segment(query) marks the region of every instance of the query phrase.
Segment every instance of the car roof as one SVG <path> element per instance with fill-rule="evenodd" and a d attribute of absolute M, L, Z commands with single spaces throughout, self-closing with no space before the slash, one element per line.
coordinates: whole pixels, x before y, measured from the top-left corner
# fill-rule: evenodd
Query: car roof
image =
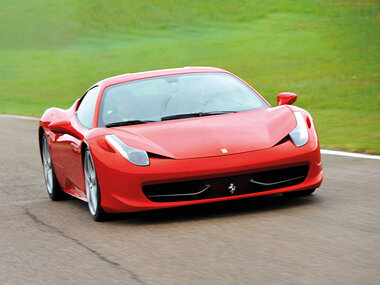
<path fill-rule="evenodd" d="M 188 73 L 217 72 L 230 73 L 222 69 L 211 67 L 185 67 L 181 68 L 177 68 L 157 70 L 143 72 L 133 73 L 128 73 L 108 78 L 102 80 L 94 85 L 100 85 L 104 87 L 130 81 L 135 80 L 153 77 L 167 75 L 171 75 Z"/>

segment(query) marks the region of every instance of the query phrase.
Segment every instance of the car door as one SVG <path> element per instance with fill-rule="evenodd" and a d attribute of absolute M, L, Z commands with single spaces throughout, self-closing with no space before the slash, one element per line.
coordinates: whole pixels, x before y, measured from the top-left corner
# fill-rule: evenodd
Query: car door
<path fill-rule="evenodd" d="M 83 134 L 83 137 L 76 136 L 69 134 L 65 134 L 60 137 L 59 140 L 61 155 L 61 161 L 66 177 L 65 188 L 75 192 L 79 195 L 78 191 L 84 193 L 85 188 L 82 161 L 81 146 L 84 136 L 92 127 L 99 90 L 99 86 L 96 86 L 87 91 L 80 102 L 77 110 L 70 120 L 71 126 L 79 132 L 77 133 Z"/>

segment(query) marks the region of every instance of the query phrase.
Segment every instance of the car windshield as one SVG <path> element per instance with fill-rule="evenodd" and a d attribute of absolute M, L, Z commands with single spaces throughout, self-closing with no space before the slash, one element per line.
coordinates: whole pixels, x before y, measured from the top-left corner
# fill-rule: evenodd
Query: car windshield
<path fill-rule="evenodd" d="M 268 108 L 269 107 L 256 93 L 245 84 L 230 74 L 224 73 L 191 73 L 187 74 L 169 75 L 137 80 L 124 83 L 117 84 L 106 88 L 103 95 L 99 113 L 99 119 L 98 126 L 119 126 L 124 122 L 127 124 L 146 123 L 164 120 L 168 120 L 210 115 L 215 115 L 227 113 Z"/>

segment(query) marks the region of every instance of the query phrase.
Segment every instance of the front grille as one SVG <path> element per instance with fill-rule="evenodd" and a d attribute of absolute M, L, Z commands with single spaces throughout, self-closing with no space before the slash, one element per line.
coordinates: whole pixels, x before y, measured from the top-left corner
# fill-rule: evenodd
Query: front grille
<path fill-rule="evenodd" d="M 150 185 L 143 186 L 142 189 L 147 198 L 155 202 L 166 202 L 181 201 L 198 200 L 231 196 L 247 194 L 267 191 L 290 186 L 296 185 L 304 181 L 309 171 L 308 165 L 286 168 L 240 175 L 198 180 Z"/>

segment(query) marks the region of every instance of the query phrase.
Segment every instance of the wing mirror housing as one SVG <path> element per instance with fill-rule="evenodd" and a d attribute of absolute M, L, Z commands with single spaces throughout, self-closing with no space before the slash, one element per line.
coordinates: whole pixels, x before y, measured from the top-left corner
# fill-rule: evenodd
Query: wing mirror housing
<path fill-rule="evenodd" d="M 77 138 L 81 138 L 81 134 L 74 128 L 69 120 L 58 120 L 53 122 L 48 125 L 49 129 L 55 133 L 66 134 L 68 134 Z"/>
<path fill-rule="evenodd" d="M 297 99 L 297 95 L 295 93 L 287 92 L 282 92 L 277 95 L 277 102 L 279 106 L 284 105 L 290 105 L 294 103 Z"/>

